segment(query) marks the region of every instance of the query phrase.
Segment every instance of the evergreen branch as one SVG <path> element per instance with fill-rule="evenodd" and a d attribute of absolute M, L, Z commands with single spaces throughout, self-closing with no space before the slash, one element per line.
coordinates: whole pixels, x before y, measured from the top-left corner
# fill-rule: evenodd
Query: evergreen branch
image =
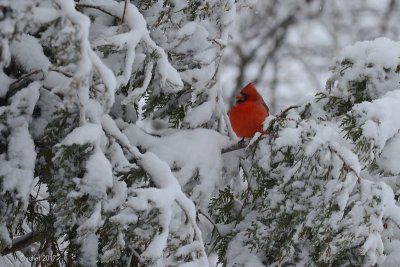
<path fill-rule="evenodd" d="M 35 70 L 31 72 L 24 75 L 23 75 L 15 81 L 10 84 L 10 90 L 16 90 L 23 87 L 25 84 L 26 86 L 26 82 L 28 83 L 32 80 L 25 81 L 31 76 L 41 72 L 43 73 L 43 71 L 41 70 Z M 26 81 L 25 82 L 25 83 L 22 82 Z M 20 84 L 22 83 L 23 85 Z"/>
<path fill-rule="evenodd" d="M 131 145 L 128 139 L 119 129 L 115 124 L 114 120 L 108 115 L 106 113 L 103 117 L 102 122 L 102 127 L 104 131 L 116 140 L 119 144 L 125 148 L 130 152 L 131 152 L 136 160 L 139 158 L 141 154 L 138 148 Z"/>
<path fill-rule="evenodd" d="M 297 105 L 294 105 L 290 106 L 281 112 L 277 117 L 282 118 L 280 117 L 285 117 L 285 116 L 288 114 L 286 113 L 292 109 L 298 108 L 301 106 Z"/>
<path fill-rule="evenodd" d="M 43 74 L 43 77 L 40 78 L 40 80 L 44 78 L 44 75 L 42 70 L 35 70 L 33 71 L 28 73 L 24 75 L 23 75 L 16 80 L 11 83 L 9 87 L 9 89 L 5 97 L 6 101 L 11 97 L 17 93 L 20 89 L 24 88 L 30 84 L 34 79 L 34 78 L 30 77 L 36 74 L 41 73 Z"/>
<path fill-rule="evenodd" d="M 5 256 L 11 253 L 14 253 L 23 249 L 37 242 L 41 241 L 45 239 L 45 235 L 43 233 L 35 232 L 37 231 L 33 231 L 29 233 L 22 236 L 20 236 L 12 240 L 12 246 L 8 248 L 7 248 L 0 253 L 1 256 Z"/>
<path fill-rule="evenodd" d="M 121 145 L 130 151 L 136 159 L 140 159 L 142 155 L 138 148 L 131 145 L 129 141 L 126 137 L 118 128 L 113 120 L 108 115 L 104 115 L 102 122 L 103 129 L 111 136 Z M 185 194 L 181 191 L 179 195 L 174 200 L 183 211 L 189 220 L 192 226 L 194 233 L 193 240 L 197 240 L 201 241 L 202 239 L 200 230 L 196 223 L 195 219 L 191 214 L 190 210 L 187 209 L 182 201 L 182 197 L 186 198 Z M 205 256 L 206 254 L 203 246 L 202 253 L 203 251 Z"/>
<path fill-rule="evenodd" d="M 252 190 L 251 185 L 249 178 L 250 176 L 251 178 L 250 169 L 246 167 L 248 166 L 245 166 L 245 164 L 241 164 L 243 172 L 244 172 L 244 176 L 248 184 L 248 188 L 253 195 L 255 195 L 254 191 Z"/>
<path fill-rule="evenodd" d="M 178 198 L 175 198 L 175 201 L 178 205 L 183 211 L 189 220 L 192 226 L 194 234 L 193 236 L 193 240 L 196 240 L 201 241 L 201 234 L 200 230 L 197 225 L 195 220 L 196 219 L 191 216 L 190 215 L 190 211 L 185 208 L 185 207 Z M 203 246 L 203 251 L 205 256 L 206 254 Z M 182 194 L 183 195 L 184 195 L 183 191 Z"/>
<path fill-rule="evenodd" d="M 349 165 L 343 157 L 336 149 L 332 148 L 332 146 L 328 145 L 328 147 L 331 153 L 333 153 L 337 155 L 343 163 L 345 167 L 349 169 L 355 174 L 357 178 L 357 182 L 360 183 L 363 179 L 354 168 Z"/>
<path fill-rule="evenodd" d="M 251 189 L 251 184 L 249 178 L 250 177 L 249 170 L 242 164 L 241 164 L 243 172 L 244 172 L 244 176 L 247 182 L 248 186 L 246 193 L 245 198 L 242 205 L 240 210 L 237 216 L 236 217 L 235 228 L 239 222 L 241 216 L 244 209 L 247 204 L 248 199 L 249 197 L 249 193 L 251 192 L 254 198 L 255 194 L 252 188 Z"/>
<path fill-rule="evenodd" d="M 239 141 L 239 142 L 229 147 L 225 148 L 221 150 L 221 154 L 223 154 L 238 150 L 240 150 L 247 147 L 247 143 L 243 141 Z"/>
<path fill-rule="evenodd" d="M 130 252 L 132 252 L 133 256 L 137 259 L 134 259 L 141 263 L 145 262 L 144 261 L 140 254 L 134 249 L 131 249 Z"/>

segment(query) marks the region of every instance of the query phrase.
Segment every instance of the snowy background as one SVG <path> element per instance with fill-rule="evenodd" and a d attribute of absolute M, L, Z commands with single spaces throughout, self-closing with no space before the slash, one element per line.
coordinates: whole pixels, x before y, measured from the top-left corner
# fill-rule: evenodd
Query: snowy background
<path fill-rule="evenodd" d="M 334 56 L 344 47 L 358 41 L 371 40 L 383 36 L 397 40 L 399 35 L 399 19 L 397 15 L 400 9 L 398 1 L 387 0 L 377 1 L 373 0 L 335 1 L 287 1 L 283 2 L 273 1 L 258 1 L 247 0 L 239 2 L 237 7 L 238 19 L 235 23 L 232 32 L 233 39 L 225 52 L 224 63 L 221 78 L 225 97 L 228 105 L 232 105 L 234 96 L 241 87 L 252 81 L 256 81 L 256 86 L 263 95 L 273 112 L 277 112 L 324 88 Z"/>

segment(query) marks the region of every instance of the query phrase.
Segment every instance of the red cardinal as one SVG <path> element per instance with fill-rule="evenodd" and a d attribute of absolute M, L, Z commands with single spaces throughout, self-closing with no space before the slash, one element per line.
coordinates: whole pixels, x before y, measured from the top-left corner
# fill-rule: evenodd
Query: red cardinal
<path fill-rule="evenodd" d="M 266 118 L 269 114 L 269 109 L 263 100 L 262 96 L 258 93 L 253 83 L 250 83 L 244 87 L 236 98 L 237 99 L 236 104 L 232 108 L 229 113 L 230 122 L 233 129 L 239 138 L 249 138 L 253 137 L 256 132 L 263 132 L 263 123 Z"/>

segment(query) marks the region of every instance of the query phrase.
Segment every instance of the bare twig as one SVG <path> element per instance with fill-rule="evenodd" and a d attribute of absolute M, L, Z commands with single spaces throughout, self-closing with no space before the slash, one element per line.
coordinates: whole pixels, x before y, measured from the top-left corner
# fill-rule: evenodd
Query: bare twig
<path fill-rule="evenodd" d="M 199 215 L 200 214 L 204 217 L 213 225 L 217 232 L 219 236 L 222 236 L 221 232 L 218 227 L 214 221 L 210 216 L 200 209 L 198 211 Z"/>
<path fill-rule="evenodd" d="M 291 106 L 290 106 L 284 110 L 282 111 L 281 112 L 277 117 L 282 117 L 286 116 L 288 111 L 292 109 L 298 108 L 301 106 L 297 105 L 293 105 Z"/>
<path fill-rule="evenodd" d="M 381 27 L 381 35 L 383 35 L 387 32 L 390 20 L 392 15 L 395 10 L 396 0 L 391 0 L 386 11 L 383 16 Z"/>
<path fill-rule="evenodd" d="M 128 0 L 125 0 L 124 7 L 123 15 L 122 18 L 121 22 L 123 23 L 125 21 L 125 17 L 128 4 Z"/>
<path fill-rule="evenodd" d="M 53 71 L 59 73 L 69 78 L 72 78 L 73 76 L 73 74 L 67 72 L 56 68 L 51 68 L 48 70 Z"/>
<path fill-rule="evenodd" d="M 248 187 L 251 193 L 254 195 L 254 191 L 252 190 L 251 185 L 249 178 L 251 176 L 250 173 L 250 169 L 246 166 L 244 165 L 246 164 L 241 164 L 242 168 L 242 169 L 244 173 L 245 178 L 248 184 Z"/>

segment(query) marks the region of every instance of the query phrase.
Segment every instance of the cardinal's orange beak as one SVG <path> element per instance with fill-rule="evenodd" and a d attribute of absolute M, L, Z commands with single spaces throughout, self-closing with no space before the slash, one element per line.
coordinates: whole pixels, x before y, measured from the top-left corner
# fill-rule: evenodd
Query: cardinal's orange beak
<path fill-rule="evenodd" d="M 243 93 L 240 93 L 240 94 L 236 96 L 237 101 L 235 102 L 239 103 L 244 102 L 248 99 L 248 95 Z"/>
<path fill-rule="evenodd" d="M 243 101 L 244 100 L 244 96 L 241 94 L 237 95 L 236 98 L 238 100 L 242 100 Z"/>

